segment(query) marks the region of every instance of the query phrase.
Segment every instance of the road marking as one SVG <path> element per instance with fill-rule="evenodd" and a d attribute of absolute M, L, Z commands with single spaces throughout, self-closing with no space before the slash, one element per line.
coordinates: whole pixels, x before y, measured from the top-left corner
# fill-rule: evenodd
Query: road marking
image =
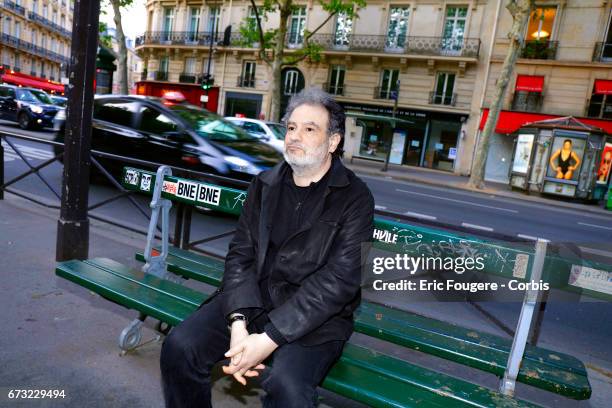
<path fill-rule="evenodd" d="M 375 205 L 375 209 L 378 210 L 385 210 L 388 208 L 385 206 Z"/>
<path fill-rule="evenodd" d="M 592 224 L 580 222 L 578 222 L 578 224 L 586 226 L 589 226 L 595 228 L 599 228 L 608 230 L 612 230 L 612 227 L 607 227 L 599 225 Z"/>
<path fill-rule="evenodd" d="M 430 215 L 413 212 L 404 212 L 404 215 L 422 219 L 431 220 L 436 220 L 437 218 L 436 216 L 432 216 Z"/>
<path fill-rule="evenodd" d="M 592 254 L 599 255 L 605 257 L 612 258 L 612 252 L 603 250 L 595 249 L 596 248 L 583 247 L 579 246 L 580 249 L 584 252 Z"/>
<path fill-rule="evenodd" d="M 481 230 L 488 231 L 490 232 L 494 230 L 493 228 L 489 227 L 472 224 L 463 222 L 461 225 L 464 227 L 469 228 Z"/>
<path fill-rule="evenodd" d="M 522 234 L 517 234 L 518 237 L 521 238 L 529 240 L 537 241 L 538 239 L 538 237 Z"/>
<path fill-rule="evenodd" d="M 400 189 L 396 189 L 396 191 L 405 193 L 418 195 L 425 196 L 442 200 L 449 201 L 466 204 L 481 207 L 499 210 L 513 213 L 517 213 L 520 211 L 516 210 L 510 209 L 492 206 L 467 201 L 449 198 L 435 195 L 417 192 L 404 190 Z"/>
<path fill-rule="evenodd" d="M 15 146 L 23 156 L 32 159 L 38 159 L 45 160 L 53 158 L 54 156 L 51 152 L 31 147 L 18 144 L 15 144 Z M 20 158 L 16 151 L 7 143 L 2 142 L 2 146 L 4 147 L 6 155 L 12 155 L 16 158 Z"/>

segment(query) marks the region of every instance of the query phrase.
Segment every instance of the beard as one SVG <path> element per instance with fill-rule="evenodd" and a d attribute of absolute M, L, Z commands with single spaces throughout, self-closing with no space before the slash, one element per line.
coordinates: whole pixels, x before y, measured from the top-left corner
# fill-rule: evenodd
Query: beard
<path fill-rule="evenodd" d="M 286 147 L 284 148 L 283 153 L 285 160 L 291 167 L 294 172 L 298 175 L 308 174 L 319 169 L 325 162 L 329 153 L 329 144 L 330 146 L 329 138 L 326 138 L 325 141 L 315 148 L 308 149 L 303 145 L 299 143 L 291 143 L 289 147 L 297 147 L 303 150 L 304 153 L 301 155 L 290 153 Z"/>

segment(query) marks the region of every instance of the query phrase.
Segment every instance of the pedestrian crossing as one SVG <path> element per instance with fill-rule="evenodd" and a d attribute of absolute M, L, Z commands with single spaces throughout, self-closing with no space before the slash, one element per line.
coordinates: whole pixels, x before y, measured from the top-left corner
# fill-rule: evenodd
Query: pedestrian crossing
<path fill-rule="evenodd" d="M 46 160 L 50 159 L 54 157 L 53 153 L 50 151 L 19 144 L 13 143 L 20 153 L 28 159 L 31 160 Z M 17 160 L 21 161 L 22 160 L 19 155 L 15 152 L 9 144 L 3 141 L 2 146 L 4 149 L 4 161 L 9 162 Z"/>

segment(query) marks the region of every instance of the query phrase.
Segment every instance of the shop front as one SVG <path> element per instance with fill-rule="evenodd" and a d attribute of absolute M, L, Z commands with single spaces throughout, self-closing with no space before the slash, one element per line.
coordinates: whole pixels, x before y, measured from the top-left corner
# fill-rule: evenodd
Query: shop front
<path fill-rule="evenodd" d="M 344 107 L 348 117 L 353 121 L 353 132 L 355 140 L 345 146 L 346 156 L 384 162 L 389 153 L 389 162 L 392 164 L 418 166 L 448 171 L 453 171 L 456 158 L 462 123 L 466 119 L 466 115 L 404 109 L 398 107 L 394 121 L 392 107 L 378 106 L 340 102 Z"/>
<path fill-rule="evenodd" d="M 235 92 L 226 92 L 225 97 L 224 112 L 224 116 L 237 116 L 257 119 L 260 117 L 262 106 L 262 94 Z"/>

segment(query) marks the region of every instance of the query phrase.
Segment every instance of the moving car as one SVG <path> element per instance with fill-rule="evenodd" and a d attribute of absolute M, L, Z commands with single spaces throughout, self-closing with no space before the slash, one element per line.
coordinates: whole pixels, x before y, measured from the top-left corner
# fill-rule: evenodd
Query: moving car
<path fill-rule="evenodd" d="M 162 98 L 136 95 L 104 95 L 95 97 L 92 127 L 92 149 L 118 155 L 210 173 L 248 181 L 255 175 L 280 161 L 283 157 L 272 148 L 221 117 L 215 114 L 195 106 Z M 124 164 L 116 160 L 102 160 L 104 167 L 114 174 L 121 174 L 121 169 Z M 57 133 L 56 140 L 63 141 L 65 124 L 65 111 L 56 120 Z M 56 147 L 56 155 L 61 151 L 61 147 Z"/>
<path fill-rule="evenodd" d="M 62 96 L 54 95 L 49 95 L 49 97 L 54 104 L 61 107 L 66 107 L 67 103 L 67 98 Z"/>
<path fill-rule="evenodd" d="M 59 109 L 49 98 L 47 94 L 43 91 L 38 89 L 18 87 L 13 85 L 3 84 L 0 87 L 0 118 L 11 121 L 17 122 L 22 129 L 49 127 L 53 127 L 53 120 Z"/>
<path fill-rule="evenodd" d="M 264 142 L 275 148 L 275 149 L 281 153 L 284 151 L 284 140 L 286 132 L 286 127 L 282 124 L 273 122 L 247 118 L 235 117 L 226 117 L 227 120 L 240 127 L 252 135 L 260 138 Z"/>

